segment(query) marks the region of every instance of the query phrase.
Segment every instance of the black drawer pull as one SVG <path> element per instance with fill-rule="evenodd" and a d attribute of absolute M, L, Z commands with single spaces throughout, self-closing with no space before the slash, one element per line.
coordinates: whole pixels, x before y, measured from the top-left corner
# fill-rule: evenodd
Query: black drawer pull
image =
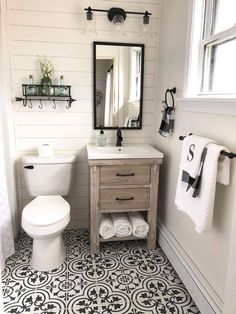
<path fill-rule="evenodd" d="M 119 201 L 127 201 L 135 199 L 133 198 L 135 197 L 125 198 L 121 198 L 117 197 L 116 200 Z"/>
<path fill-rule="evenodd" d="M 129 176 L 134 176 L 135 174 L 136 173 L 132 173 L 122 174 L 116 173 L 116 176 L 122 177 Z"/>
<path fill-rule="evenodd" d="M 34 169 L 34 166 L 32 165 L 28 165 L 30 166 L 24 166 L 25 169 Z"/>

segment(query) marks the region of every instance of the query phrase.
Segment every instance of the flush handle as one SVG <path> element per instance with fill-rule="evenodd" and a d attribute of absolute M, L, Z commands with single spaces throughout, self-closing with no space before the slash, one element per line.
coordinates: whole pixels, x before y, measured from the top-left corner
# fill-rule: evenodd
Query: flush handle
<path fill-rule="evenodd" d="M 32 165 L 28 165 L 30 166 L 24 166 L 25 169 L 34 169 L 34 166 Z"/>

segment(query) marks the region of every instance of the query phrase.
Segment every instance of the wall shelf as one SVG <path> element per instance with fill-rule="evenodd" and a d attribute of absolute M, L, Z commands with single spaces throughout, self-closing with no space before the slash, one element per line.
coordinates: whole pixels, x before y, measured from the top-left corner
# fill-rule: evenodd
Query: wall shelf
<path fill-rule="evenodd" d="M 66 108 L 68 109 L 71 108 L 71 104 L 76 100 L 71 97 L 71 86 L 67 85 L 53 85 L 47 86 L 35 84 L 22 84 L 22 97 L 16 97 L 15 100 L 17 101 L 21 101 L 23 102 L 23 106 L 27 106 L 27 104 L 30 109 L 32 109 L 33 105 L 32 101 L 39 101 L 39 106 L 38 106 L 41 110 L 43 107 L 43 101 L 52 101 L 53 103 L 53 108 L 56 109 L 56 102 L 60 101 L 67 102 Z"/>

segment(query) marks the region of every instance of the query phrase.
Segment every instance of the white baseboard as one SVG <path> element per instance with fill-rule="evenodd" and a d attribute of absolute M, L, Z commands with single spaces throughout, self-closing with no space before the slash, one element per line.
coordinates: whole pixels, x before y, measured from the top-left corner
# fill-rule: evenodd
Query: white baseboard
<path fill-rule="evenodd" d="M 161 247 L 171 263 L 177 272 L 199 309 L 202 314 L 222 314 L 223 302 L 219 296 L 216 293 L 212 287 L 199 270 L 181 246 L 173 235 L 165 226 L 158 223 L 158 242 Z"/>

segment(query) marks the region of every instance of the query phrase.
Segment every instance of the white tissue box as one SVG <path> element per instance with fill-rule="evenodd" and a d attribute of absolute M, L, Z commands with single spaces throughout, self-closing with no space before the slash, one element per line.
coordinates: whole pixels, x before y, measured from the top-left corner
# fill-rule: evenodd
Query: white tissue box
<path fill-rule="evenodd" d="M 39 146 L 38 149 L 38 153 L 39 157 L 52 157 L 54 153 L 53 146 L 49 144 L 43 144 Z"/>

